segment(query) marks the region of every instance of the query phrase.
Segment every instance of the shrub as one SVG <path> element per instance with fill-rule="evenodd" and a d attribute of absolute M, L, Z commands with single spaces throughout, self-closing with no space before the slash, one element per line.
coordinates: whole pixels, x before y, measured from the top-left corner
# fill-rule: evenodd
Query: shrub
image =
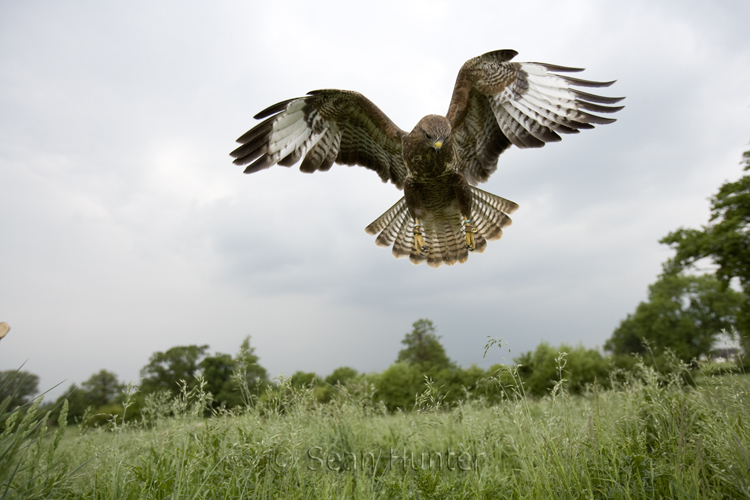
<path fill-rule="evenodd" d="M 596 382 L 602 385 L 607 385 L 610 368 L 609 362 L 596 349 L 587 349 L 580 345 L 574 348 L 564 344 L 557 348 L 553 348 L 547 342 L 542 342 L 534 352 L 529 351 L 514 359 L 519 366 L 518 373 L 523 383 L 526 393 L 541 396 L 547 394 L 560 380 L 564 379 L 566 387 L 571 394 L 580 394 L 588 384 Z"/>

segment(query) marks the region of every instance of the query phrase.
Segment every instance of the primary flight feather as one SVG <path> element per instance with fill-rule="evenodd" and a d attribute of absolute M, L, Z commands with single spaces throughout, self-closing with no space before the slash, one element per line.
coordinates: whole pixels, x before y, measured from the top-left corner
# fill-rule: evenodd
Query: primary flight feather
<path fill-rule="evenodd" d="M 501 238 L 503 227 L 512 224 L 509 215 L 518 208 L 518 204 L 474 187 L 479 182 L 485 182 L 496 169 L 499 155 L 513 144 L 523 149 L 561 140 L 560 134 L 568 134 L 615 121 L 592 113 L 614 113 L 623 106 L 611 106 L 623 99 L 593 95 L 573 87 L 609 87 L 613 82 L 594 82 L 557 74 L 583 71 L 579 69 L 540 63 L 511 63 L 517 52 L 512 50 L 498 50 L 470 59 L 460 69 L 446 116 L 427 115 L 408 133 L 398 127 L 373 103 L 357 92 L 333 89 L 312 91 L 305 96 L 280 102 L 258 113 L 255 118 L 264 120 L 236 140 L 242 144 L 231 153 L 235 164 L 247 166 L 244 173 L 253 173 L 276 164 L 289 167 L 301 160 L 300 170 L 304 172 L 327 171 L 333 164 L 360 165 L 375 171 L 384 182 L 391 181 L 405 196 L 366 228 L 369 234 L 377 234 L 376 243 L 382 246 L 392 246 L 395 257 L 408 256 L 413 263 L 427 262 L 432 267 L 466 261 L 470 251 L 483 252 L 488 240 Z"/>

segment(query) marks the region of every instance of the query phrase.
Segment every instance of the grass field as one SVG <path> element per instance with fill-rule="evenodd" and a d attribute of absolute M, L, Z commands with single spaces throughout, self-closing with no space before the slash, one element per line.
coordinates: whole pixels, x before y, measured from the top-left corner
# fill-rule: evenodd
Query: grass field
<path fill-rule="evenodd" d="M 468 394 L 464 402 L 449 408 L 443 406 L 437 389 L 427 384 L 414 412 L 390 414 L 373 400 L 369 386 L 342 388 L 333 403 L 318 404 L 309 390 L 296 390 L 283 381 L 275 397 L 241 412 L 202 417 L 205 395 L 196 390 L 177 399 L 151 398 L 142 422 L 122 425 L 118 421 L 97 429 L 46 427 L 38 423 L 43 417 L 30 411 L 23 423 L 4 410 L 6 431 L 0 440 L 0 498 L 78 498 L 95 499 L 364 498 L 749 498 L 750 494 L 750 383 L 746 375 L 705 376 L 697 385 L 686 385 L 680 373 L 664 377 L 641 365 L 632 373 L 622 374 L 610 390 L 590 389 L 585 396 L 569 396 L 561 384 L 547 397 L 535 400 L 509 390 L 501 403 L 490 406 Z"/>

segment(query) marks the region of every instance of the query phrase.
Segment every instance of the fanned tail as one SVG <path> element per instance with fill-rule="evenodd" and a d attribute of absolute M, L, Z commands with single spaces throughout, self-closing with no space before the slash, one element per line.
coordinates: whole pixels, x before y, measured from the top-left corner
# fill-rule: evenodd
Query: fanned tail
<path fill-rule="evenodd" d="M 386 247 L 391 245 L 397 237 L 406 219 L 410 219 L 406 205 L 405 198 L 403 197 L 394 204 L 394 205 L 364 229 L 368 234 L 373 235 L 380 233 L 376 239 L 376 245 Z"/>
<path fill-rule="evenodd" d="M 512 225 L 512 221 L 508 214 L 515 212 L 520 205 L 501 197 L 472 186 L 470 186 L 472 194 L 472 223 L 478 230 L 475 236 L 480 235 L 483 239 L 492 240 L 496 240 L 502 237 L 502 228 Z M 481 251 L 479 248 L 479 238 L 477 238 L 477 251 Z M 486 240 L 482 245 L 486 247 Z"/>
<path fill-rule="evenodd" d="M 420 228 L 426 243 L 427 248 L 424 253 L 418 252 L 415 246 L 414 237 L 415 223 L 409 213 L 403 197 L 365 229 L 368 234 L 377 235 L 376 244 L 385 247 L 392 246 L 392 253 L 397 258 L 408 256 L 413 264 L 419 264 L 425 262 L 431 267 L 439 267 L 443 264 L 449 265 L 466 262 L 469 252 L 466 242 L 462 217 L 456 205 L 431 214 L 420 220 Z M 502 235 L 502 228 L 513 223 L 508 215 L 517 209 L 518 205 L 513 202 L 471 186 L 472 196 L 472 214 L 471 225 L 476 229 L 474 233 L 476 254 L 483 252 L 487 245 L 487 240 L 499 239 Z"/>

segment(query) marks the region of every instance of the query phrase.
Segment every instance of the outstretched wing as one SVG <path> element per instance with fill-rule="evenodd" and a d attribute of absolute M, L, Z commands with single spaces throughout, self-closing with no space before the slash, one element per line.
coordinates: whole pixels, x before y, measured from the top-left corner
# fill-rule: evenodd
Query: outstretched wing
<path fill-rule="evenodd" d="M 521 148 L 542 147 L 548 142 L 561 141 L 560 134 L 578 133 L 580 129 L 593 128 L 593 124 L 607 124 L 616 120 L 595 115 L 588 112 L 611 113 L 620 110 L 624 106 L 604 106 L 617 103 L 624 98 L 601 97 L 578 90 L 572 87 L 607 87 L 615 82 L 598 82 L 583 80 L 554 73 L 577 72 L 583 69 L 539 63 L 514 63 L 509 61 L 518 53 L 512 50 L 500 50 L 487 53 L 469 60 L 460 69 L 447 115 L 458 152 L 459 167 L 470 183 L 485 182 L 496 169 L 498 156 L 512 144 Z"/>
<path fill-rule="evenodd" d="M 266 119 L 236 140 L 243 145 L 231 152 L 236 165 L 249 164 L 244 172 L 250 174 L 277 164 L 290 167 L 302 159 L 301 171 L 311 173 L 317 170 L 328 171 L 334 163 L 350 165 L 360 165 L 376 171 L 384 183 L 389 180 L 399 188 L 403 188 L 406 171 L 402 156 L 402 146 L 401 137 L 406 134 L 368 99 L 356 92 L 340 90 L 319 90 L 310 92 L 307 96 L 278 103 L 257 114 L 256 119 Z"/>

